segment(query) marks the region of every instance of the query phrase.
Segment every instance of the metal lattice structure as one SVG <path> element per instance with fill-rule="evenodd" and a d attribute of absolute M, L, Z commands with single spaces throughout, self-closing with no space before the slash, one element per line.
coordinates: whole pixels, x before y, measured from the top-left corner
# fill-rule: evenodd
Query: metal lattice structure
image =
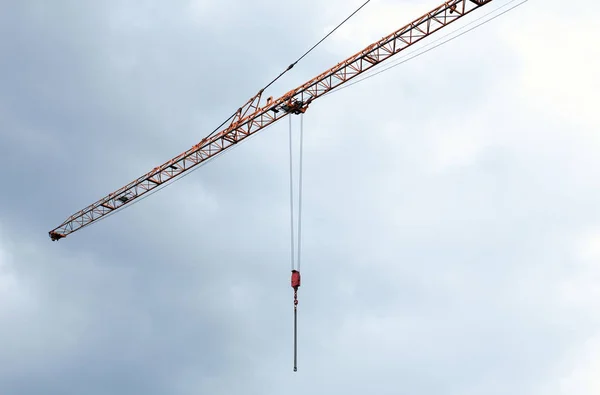
<path fill-rule="evenodd" d="M 387 36 L 369 46 L 277 99 L 269 97 L 264 101 L 262 90 L 241 107 L 233 117 L 228 125 L 221 130 L 203 139 L 193 147 L 69 217 L 61 224 L 49 232 L 50 237 L 54 242 L 124 207 L 142 196 L 182 175 L 202 163 L 216 156 L 235 144 L 269 126 L 287 115 L 304 113 L 314 100 L 330 92 L 439 30 L 492 1 L 493 0 L 452 0 L 446 2 Z"/>

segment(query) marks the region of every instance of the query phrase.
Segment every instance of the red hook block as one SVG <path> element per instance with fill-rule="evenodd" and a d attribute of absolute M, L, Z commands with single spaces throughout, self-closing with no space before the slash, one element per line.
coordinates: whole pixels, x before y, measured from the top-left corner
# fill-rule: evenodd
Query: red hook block
<path fill-rule="evenodd" d="M 291 283 L 292 289 L 293 287 L 295 291 L 296 290 L 300 287 L 301 281 L 300 272 L 296 270 L 292 270 Z"/>

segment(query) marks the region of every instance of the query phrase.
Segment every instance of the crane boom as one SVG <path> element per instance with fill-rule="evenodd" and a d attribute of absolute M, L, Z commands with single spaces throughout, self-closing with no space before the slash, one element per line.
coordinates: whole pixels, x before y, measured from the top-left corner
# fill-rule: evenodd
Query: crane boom
<path fill-rule="evenodd" d="M 140 197 L 180 176 L 196 166 L 218 155 L 228 148 L 272 124 L 287 115 L 304 113 L 313 100 L 326 94 L 352 79 L 478 8 L 491 2 L 493 0 L 449 0 L 387 36 L 368 46 L 359 52 L 275 100 L 271 97 L 263 100 L 263 89 L 239 108 L 226 127 L 206 137 L 193 147 L 69 217 L 60 225 L 48 233 L 54 242 L 120 209 Z"/>

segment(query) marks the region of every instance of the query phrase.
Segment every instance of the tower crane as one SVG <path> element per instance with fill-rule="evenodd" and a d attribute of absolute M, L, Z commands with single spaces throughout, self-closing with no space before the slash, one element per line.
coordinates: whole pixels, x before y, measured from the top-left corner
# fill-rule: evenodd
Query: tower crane
<path fill-rule="evenodd" d="M 222 126 L 229 124 L 221 130 L 216 130 L 191 148 L 113 192 L 70 216 L 61 224 L 48 232 L 52 241 L 57 241 L 119 210 L 139 198 L 181 176 L 191 169 L 221 153 L 250 136 L 264 129 L 288 115 L 304 113 L 312 102 L 395 55 L 493 0 L 451 0 L 443 3 L 427 13 L 379 40 L 298 87 L 293 89 L 276 99 L 269 97 L 264 100 L 262 89 L 242 106 Z M 293 64 L 287 68 L 292 69 Z"/>
<path fill-rule="evenodd" d="M 276 99 L 269 97 L 264 100 L 264 90 L 299 61 L 294 62 L 272 82 L 252 97 L 227 120 L 211 133 L 191 148 L 67 218 L 63 223 L 48 232 L 52 241 L 57 241 L 119 210 L 143 196 L 164 186 L 198 166 L 288 115 L 305 113 L 311 103 L 404 50 L 493 0 L 449 0 L 397 30 L 372 44 L 298 87 L 293 89 Z M 292 268 L 291 285 L 294 291 L 294 371 L 297 371 L 296 362 L 296 344 L 297 292 L 300 285 L 300 272 L 294 268 L 292 246 Z"/>

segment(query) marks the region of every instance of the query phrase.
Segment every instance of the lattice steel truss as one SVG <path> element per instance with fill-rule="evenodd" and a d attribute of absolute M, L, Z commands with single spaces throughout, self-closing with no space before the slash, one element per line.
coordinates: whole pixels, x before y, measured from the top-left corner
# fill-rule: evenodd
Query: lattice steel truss
<path fill-rule="evenodd" d="M 423 39 L 480 7 L 489 3 L 493 0 L 452 0 L 446 2 L 324 72 L 275 100 L 271 96 L 264 101 L 262 90 L 239 109 L 228 125 L 213 135 L 203 139 L 193 147 L 69 217 L 60 225 L 48 233 L 54 242 L 120 209 L 140 197 L 180 176 L 196 166 L 221 153 L 226 149 L 274 123 L 287 115 L 304 113 L 313 101 Z"/>

